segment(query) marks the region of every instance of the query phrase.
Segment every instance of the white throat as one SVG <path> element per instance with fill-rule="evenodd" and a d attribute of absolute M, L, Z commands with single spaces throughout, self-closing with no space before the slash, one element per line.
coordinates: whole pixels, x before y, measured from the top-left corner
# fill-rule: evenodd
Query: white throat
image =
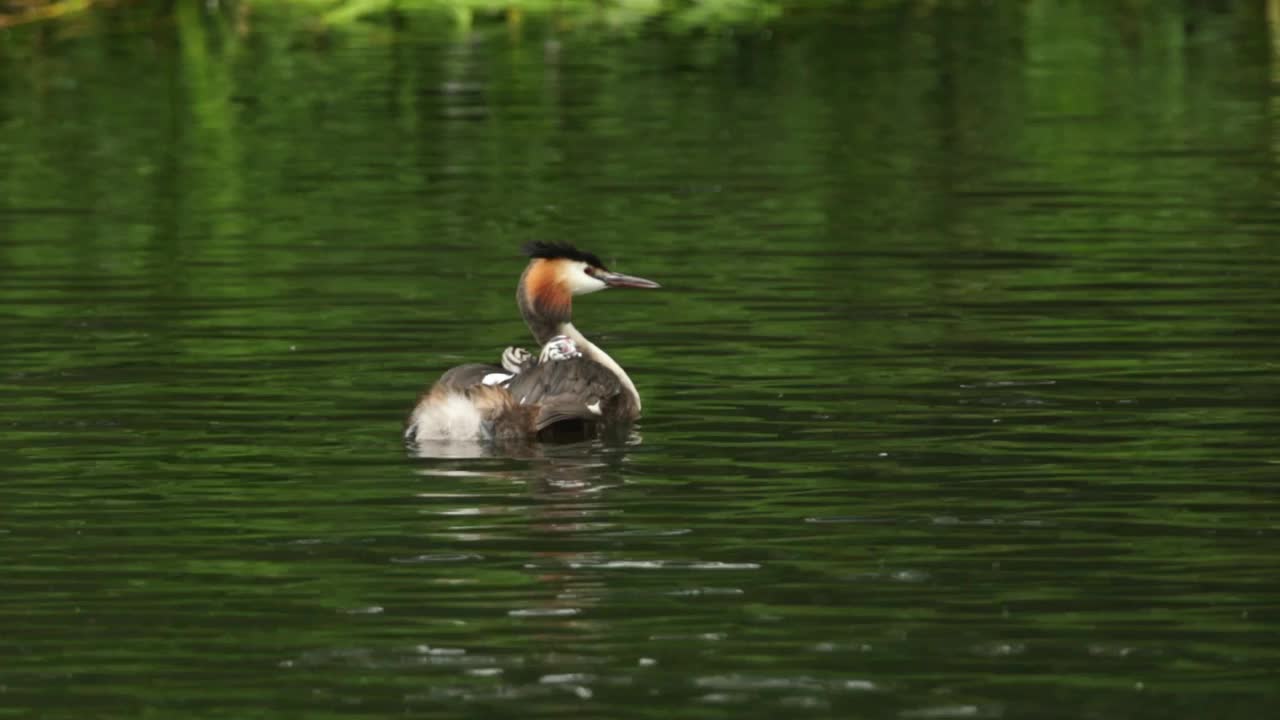
<path fill-rule="evenodd" d="M 571 338 L 584 355 L 607 368 L 617 376 L 619 380 L 630 394 L 635 404 L 636 413 L 641 410 L 641 401 L 637 389 L 627 374 L 618 363 L 600 348 L 592 343 L 575 328 L 571 322 L 565 322 L 559 328 L 560 333 Z"/>

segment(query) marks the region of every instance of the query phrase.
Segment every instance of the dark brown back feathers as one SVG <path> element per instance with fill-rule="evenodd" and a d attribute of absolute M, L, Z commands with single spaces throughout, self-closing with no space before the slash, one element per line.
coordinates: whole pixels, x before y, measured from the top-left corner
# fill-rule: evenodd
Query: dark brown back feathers
<path fill-rule="evenodd" d="M 540 364 L 514 378 L 508 388 L 517 404 L 538 406 L 536 429 L 541 431 L 556 423 L 572 421 L 607 424 L 632 418 L 633 410 L 630 396 L 615 375 L 604 366 L 585 357 Z"/>

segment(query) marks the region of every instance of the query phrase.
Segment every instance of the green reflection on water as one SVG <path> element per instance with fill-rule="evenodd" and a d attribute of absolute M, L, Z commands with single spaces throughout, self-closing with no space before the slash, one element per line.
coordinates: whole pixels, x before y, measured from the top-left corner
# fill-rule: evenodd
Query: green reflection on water
<path fill-rule="evenodd" d="M 245 19 L 180 3 L 173 15 L 132 8 L 0 35 L 0 336 L 1 555 L 9 591 L 0 600 L 0 714 L 313 717 L 410 715 L 807 716 L 1259 717 L 1274 704 L 1276 519 L 1275 138 L 1271 49 L 1263 16 L 1252 7 L 1047 2 L 907 4 L 787 16 L 735 36 L 641 31 L 621 39 L 528 17 L 517 32 L 463 34 L 413 21 L 385 32 L 313 33 L 268 12 Z M 663 282 L 662 293 L 602 293 L 579 302 L 577 323 L 629 368 L 649 413 L 627 444 L 539 448 L 521 457 L 407 458 L 398 427 L 416 392 L 445 368 L 526 340 L 511 295 L 528 238 L 573 239 L 618 267 Z"/>

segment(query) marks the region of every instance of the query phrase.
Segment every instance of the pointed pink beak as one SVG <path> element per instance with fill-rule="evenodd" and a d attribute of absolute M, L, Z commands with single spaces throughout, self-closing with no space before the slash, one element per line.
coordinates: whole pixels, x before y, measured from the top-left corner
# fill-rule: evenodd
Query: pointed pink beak
<path fill-rule="evenodd" d="M 633 276 L 607 271 L 597 271 L 595 277 L 603 282 L 610 287 L 653 289 L 662 287 L 657 283 L 640 277 Z"/>

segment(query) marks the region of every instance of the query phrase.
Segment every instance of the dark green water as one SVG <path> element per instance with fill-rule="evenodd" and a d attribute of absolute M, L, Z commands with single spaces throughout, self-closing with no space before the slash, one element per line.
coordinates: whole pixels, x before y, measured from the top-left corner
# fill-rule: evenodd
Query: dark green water
<path fill-rule="evenodd" d="M 99 14 L 0 36 L 0 717 L 390 718 L 395 717 L 1261 718 L 1280 708 L 1280 261 L 1280 66 L 1263 10 L 1250 3 L 1124 3 L 1036 0 L 802 15 L 736 34 L 554 32 L 538 22 L 463 35 L 414 23 L 321 36 L 256 15 L 244 25 L 146 10 Z M 412 458 L 399 441 L 400 424 L 418 392 L 446 367 L 527 341 L 512 300 L 524 240 L 570 239 L 665 289 L 597 294 L 578 302 L 576 323 L 630 369 L 647 412 L 629 445 L 548 446 L 524 457 Z"/>

